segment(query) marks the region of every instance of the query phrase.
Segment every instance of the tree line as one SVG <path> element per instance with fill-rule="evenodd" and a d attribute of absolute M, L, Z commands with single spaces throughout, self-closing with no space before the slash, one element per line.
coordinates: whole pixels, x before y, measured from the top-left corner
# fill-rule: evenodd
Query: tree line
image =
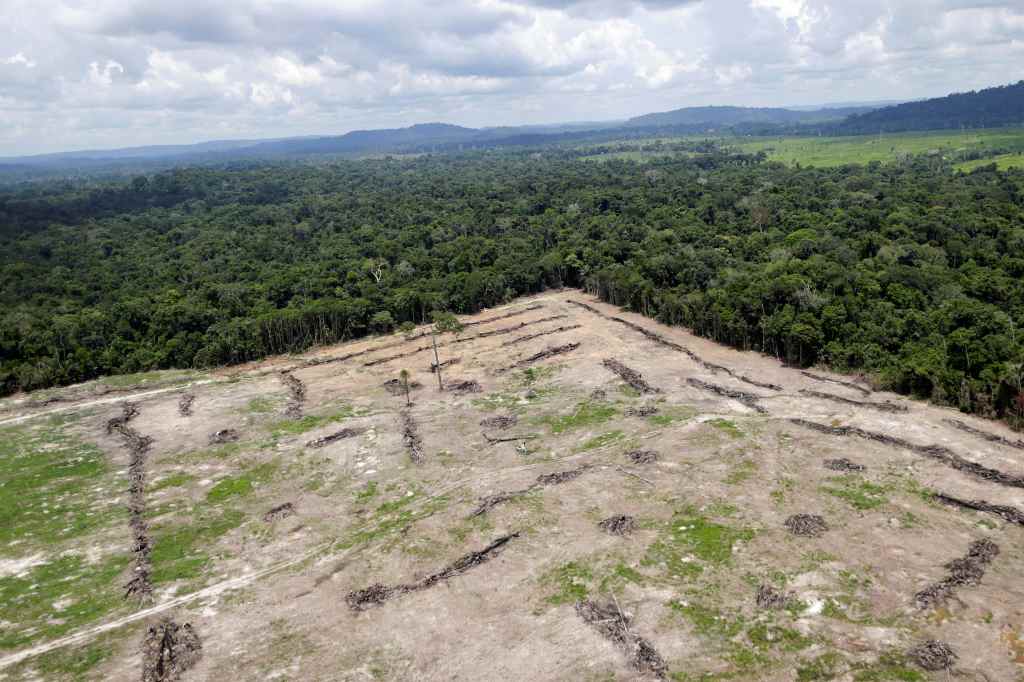
<path fill-rule="evenodd" d="M 0 192 L 0 388 L 7 393 L 156 368 L 213 366 L 290 352 L 425 321 L 434 310 L 469 313 L 554 286 L 581 286 L 610 302 L 736 347 L 768 353 L 794 365 L 826 364 L 841 371 L 863 373 L 879 385 L 1017 424 L 1024 422 L 1024 175 L 987 166 L 965 175 L 933 160 L 824 169 L 787 167 L 754 155 L 731 154 L 704 142 L 644 164 L 617 160 L 590 162 L 571 149 L 489 152 L 307 164 L 251 164 L 186 168 L 123 180 L 37 183 Z"/>

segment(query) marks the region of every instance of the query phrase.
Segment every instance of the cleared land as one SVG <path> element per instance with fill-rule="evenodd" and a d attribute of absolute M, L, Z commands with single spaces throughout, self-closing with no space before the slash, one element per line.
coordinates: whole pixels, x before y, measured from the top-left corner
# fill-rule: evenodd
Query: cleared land
<path fill-rule="evenodd" d="M 0 679 L 139 679 L 162 656 L 187 680 L 263 679 L 796 680 L 1018 680 L 1024 675 L 1024 527 L 1023 452 L 1012 445 L 1020 438 L 996 425 L 884 393 L 820 371 L 805 374 L 758 355 L 734 351 L 573 292 L 557 292 L 475 315 L 465 333 L 441 337 L 440 355 L 445 386 L 479 385 L 480 391 L 438 391 L 425 338 L 378 338 L 215 372 L 119 378 L 0 402 Z M 125 593 L 142 564 L 152 598 Z M 403 368 L 410 371 L 410 405 L 392 382 Z"/>
<path fill-rule="evenodd" d="M 829 167 L 850 164 L 864 164 L 874 161 L 886 163 L 896 161 L 903 155 L 918 155 L 936 152 L 951 160 L 956 160 L 971 152 L 989 152 L 997 150 L 1019 154 L 1024 148 L 1024 129 L 1002 129 L 986 131 L 899 133 L 865 136 L 756 138 L 748 140 L 726 139 L 721 141 L 749 153 L 766 152 L 771 160 L 792 164 Z M 984 159 L 978 162 L 980 166 L 994 161 L 1001 163 L 995 159 Z M 1008 154 L 1003 164 L 1010 163 L 1012 154 Z"/>

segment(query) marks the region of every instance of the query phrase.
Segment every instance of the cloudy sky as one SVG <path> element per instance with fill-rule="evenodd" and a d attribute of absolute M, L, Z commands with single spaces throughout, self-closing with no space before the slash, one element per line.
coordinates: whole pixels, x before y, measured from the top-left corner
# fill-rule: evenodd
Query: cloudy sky
<path fill-rule="evenodd" d="M 924 97 L 1012 82 L 1024 76 L 1024 0 L 35 0 L 0 0 L 0 155 L 220 139 L 339 133 L 358 128 L 394 127 L 437 120 L 472 126 L 604 120 L 693 105 L 724 104 L 771 106 Z"/>

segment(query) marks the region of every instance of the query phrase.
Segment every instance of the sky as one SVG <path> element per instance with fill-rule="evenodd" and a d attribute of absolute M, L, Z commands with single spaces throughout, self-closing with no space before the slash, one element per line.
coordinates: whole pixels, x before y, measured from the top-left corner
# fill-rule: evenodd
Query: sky
<path fill-rule="evenodd" d="M 476 127 L 617 119 L 680 107 L 717 104 L 775 106 L 920 98 L 1014 82 L 1024 77 L 1024 0 L 350 0 L 0 0 L 0 156 L 224 139 L 343 133 L 355 129 L 396 127 L 438 121 Z"/>

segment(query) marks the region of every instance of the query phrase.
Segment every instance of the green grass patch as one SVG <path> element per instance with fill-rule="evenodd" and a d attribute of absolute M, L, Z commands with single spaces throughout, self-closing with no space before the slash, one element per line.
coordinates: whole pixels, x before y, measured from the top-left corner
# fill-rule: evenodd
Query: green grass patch
<path fill-rule="evenodd" d="M 747 629 L 747 637 L 754 646 L 763 649 L 779 649 L 790 652 L 804 650 L 813 644 L 813 639 L 804 636 L 794 629 L 768 623 L 756 623 Z"/>
<path fill-rule="evenodd" d="M 270 428 L 272 438 L 277 439 L 283 437 L 297 435 L 334 423 L 340 422 L 355 415 L 354 410 L 348 405 L 334 412 L 324 415 L 306 415 L 298 419 L 281 420 L 272 424 Z"/>
<path fill-rule="evenodd" d="M 624 433 L 618 430 L 614 430 L 597 436 L 588 440 L 581 445 L 580 449 L 584 451 L 603 447 L 619 441 L 624 438 Z"/>
<path fill-rule="evenodd" d="M 28 660 L 23 666 L 24 669 L 32 668 L 47 680 L 76 680 L 97 679 L 89 673 L 114 655 L 111 634 L 94 642 L 75 648 L 59 648 Z"/>
<path fill-rule="evenodd" d="M 578 404 L 571 414 L 556 416 L 548 416 L 538 419 L 538 423 L 547 425 L 553 434 L 557 434 L 576 429 L 598 425 L 606 422 L 613 418 L 618 412 L 614 406 L 606 403 L 594 401 L 585 401 Z"/>
<path fill-rule="evenodd" d="M 656 427 L 664 427 L 672 424 L 676 422 L 685 421 L 694 417 L 698 413 L 694 409 L 681 406 L 669 406 L 659 405 L 660 412 L 647 418 L 649 424 Z"/>
<path fill-rule="evenodd" d="M 720 418 L 716 418 L 706 422 L 708 425 L 734 438 L 741 438 L 744 434 L 735 423 L 730 420 Z"/>
<path fill-rule="evenodd" d="M 844 661 L 838 653 L 832 652 L 827 652 L 812 660 L 803 662 L 797 669 L 797 682 L 814 682 L 833 679 L 841 673 L 841 666 Z"/>
<path fill-rule="evenodd" d="M 544 599 L 548 603 L 554 605 L 573 603 L 587 597 L 590 589 L 589 584 L 593 581 L 594 576 L 591 568 L 579 562 L 568 562 L 558 567 L 542 578 L 542 582 L 554 588 L 554 592 Z"/>
<path fill-rule="evenodd" d="M 734 546 L 739 542 L 751 541 L 756 531 L 715 522 L 699 514 L 692 507 L 675 514 L 671 521 L 664 525 L 658 538 L 649 546 L 641 563 L 645 566 L 663 566 L 672 578 L 692 579 L 701 574 L 705 565 L 719 566 L 728 564 L 731 560 Z"/>
<path fill-rule="evenodd" d="M 1024 150 L 1024 129 L 1003 128 L 998 130 L 937 131 L 855 136 L 827 137 L 768 137 L 752 139 L 733 145 L 743 151 L 750 153 L 765 151 L 771 160 L 785 163 L 829 167 L 850 164 L 865 164 L 875 161 L 884 163 L 895 162 L 906 156 L 937 152 L 941 157 L 954 161 L 971 152 L 990 152 L 996 150 L 1006 150 L 1012 153 L 1005 156 L 1012 156 Z"/>
<path fill-rule="evenodd" d="M 33 568 L 23 577 L 11 576 L 0 578 L 0 602 L 3 606 L 3 622 L 0 626 L 0 650 L 10 650 L 26 646 L 33 642 L 52 639 L 66 634 L 106 616 L 124 605 L 123 588 L 118 578 L 130 562 L 130 557 L 122 555 L 107 558 L 95 564 L 88 564 L 80 554 L 61 555 L 53 561 Z"/>
<path fill-rule="evenodd" d="M 165 489 L 175 487 L 181 487 L 191 483 L 198 478 L 194 476 L 183 472 L 176 472 L 160 479 L 148 487 L 148 492 L 156 492 Z"/>
<path fill-rule="evenodd" d="M 887 488 L 866 481 L 855 475 L 829 478 L 833 486 L 822 486 L 821 491 L 843 500 L 857 510 L 866 511 L 878 508 L 888 503 Z"/>
<path fill-rule="evenodd" d="M 726 477 L 725 482 L 730 485 L 736 485 L 746 481 L 753 477 L 757 471 L 758 467 L 755 461 L 749 459 L 742 461 L 735 466 L 733 468 Z"/>
<path fill-rule="evenodd" d="M 520 384 L 527 386 L 531 386 L 541 381 L 551 378 L 555 374 L 562 369 L 563 365 L 544 365 L 529 368 L 522 370 L 520 376 Z"/>
<path fill-rule="evenodd" d="M 858 682 L 925 682 L 928 678 L 924 673 L 909 666 L 904 654 L 891 652 L 882 655 L 875 664 L 858 664 L 854 666 L 853 681 Z"/>
<path fill-rule="evenodd" d="M 742 621 L 727 617 L 718 610 L 698 603 L 686 603 L 678 601 L 672 601 L 668 605 L 672 610 L 680 614 L 691 623 L 695 633 L 703 637 L 714 639 L 731 639 L 739 634 L 743 629 Z"/>
<path fill-rule="evenodd" d="M 363 504 L 374 498 L 379 494 L 378 485 L 376 481 L 368 481 L 364 487 L 357 492 L 355 500 L 358 504 Z"/>
<path fill-rule="evenodd" d="M 259 484 L 269 481 L 278 468 L 278 462 L 269 462 L 254 467 L 237 476 L 224 478 L 218 481 L 207 493 L 207 501 L 215 503 L 220 502 L 232 497 L 249 495 Z"/>
<path fill-rule="evenodd" d="M 476 408 L 487 411 L 495 411 L 499 410 L 517 412 L 523 412 L 527 406 L 541 402 L 555 393 L 555 387 L 538 387 L 530 389 L 525 395 L 507 392 L 492 393 L 482 397 L 473 399 L 471 402 Z"/>
<path fill-rule="evenodd" d="M 246 406 L 246 411 L 258 414 L 266 414 L 275 411 L 283 401 L 283 398 L 275 396 L 262 396 L 251 399 Z"/>
<path fill-rule="evenodd" d="M 117 486 L 105 455 L 97 446 L 80 440 L 65 431 L 65 420 L 54 416 L 39 426 L 19 426 L 0 429 L 0 546 L 8 546 L 11 542 L 20 541 L 19 552 L 30 553 L 33 547 L 42 545 L 52 549 L 54 544 L 93 532 L 123 518 L 125 514 L 123 507 L 108 504 Z M 106 485 L 108 490 L 96 490 Z"/>
<path fill-rule="evenodd" d="M 1024 154 L 1018 153 L 997 155 L 989 158 L 978 159 L 961 163 L 956 165 L 954 169 L 964 172 L 970 172 L 978 168 L 990 165 L 994 163 L 999 171 L 1003 171 L 1018 168 L 1024 168 Z"/>
<path fill-rule="evenodd" d="M 419 503 L 423 499 L 420 491 L 412 491 L 413 495 L 404 494 L 397 498 L 380 504 L 375 511 L 374 516 L 368 523 L 356 528 L 340 541 L 339 548 L 345 549 L 381 540 L 391 541 L 399 537 L 416 522 L 440 512 L 448 506 L 450 499 L 446 496 L 442 496 L 426 499 L 419 508 L 408 508 L 415 502 Z"/>
<path fill-rule="evenodd" d="M 224 535 L 242 524 L 245 518 L 242 512 L 235 510 L 225 510 L 219 513 L 211 510 L 204 510 L 195 515 L 188 525 L 163 525 L 152 529 L 153 547 L 151 559 L 153 565 L 152 582 L 156 584 L 192 579 L 200 576 L 211 559 L 205 550 Z"/>

